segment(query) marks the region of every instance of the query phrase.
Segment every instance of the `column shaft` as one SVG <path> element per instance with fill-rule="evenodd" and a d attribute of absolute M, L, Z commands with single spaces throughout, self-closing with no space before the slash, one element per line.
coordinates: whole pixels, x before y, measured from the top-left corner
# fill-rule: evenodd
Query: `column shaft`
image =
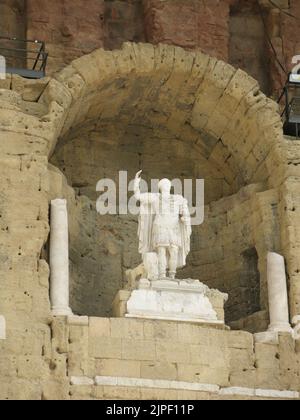
<path fill-rule="evenodd" d="M 280 255 L 275 253 L 268 253 L 268 291 L 269 301 L 270 323 L 269 331 L 280 332 L 286 331 L 291 332 L 292 330 L 289 320 L 289 311 L 288 300 L 287 283 L 284 258 Z"/>
<path fill-rule="evenodd" d="M 68 224 L 67 201 L 58 199 L 51 202 L 51 219 L 50 254 L 51 285 L 50 290 L 52 312 L 54 316 L 66 316 L 72 314 L 69 304 L 69 241 Z"/>

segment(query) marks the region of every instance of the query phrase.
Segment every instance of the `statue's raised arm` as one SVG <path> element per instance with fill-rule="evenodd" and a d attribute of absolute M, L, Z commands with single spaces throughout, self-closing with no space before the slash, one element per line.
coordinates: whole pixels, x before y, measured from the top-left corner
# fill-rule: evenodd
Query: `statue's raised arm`
<path fill-rule="evenodd" d="M 140 189 L 140 185 L 142 178 L 141 179 L 142 170 L 141 170 L 136 174 L 134 182 L 134 195 L 136 200 L 141 202 L 141 204 L 152 204 L 155 199 L 157 195 L 158 194 L 146 193 L 141 193 Z"/>
<path fill-rule="evenodd" d="M 136 200 L 140 201 L 141 197 L 141 193 L 140 188 L 141 178 L 142 170 L 141 170 L 136 174 L 134 182 L 134 195 L 136 199 Z"/>

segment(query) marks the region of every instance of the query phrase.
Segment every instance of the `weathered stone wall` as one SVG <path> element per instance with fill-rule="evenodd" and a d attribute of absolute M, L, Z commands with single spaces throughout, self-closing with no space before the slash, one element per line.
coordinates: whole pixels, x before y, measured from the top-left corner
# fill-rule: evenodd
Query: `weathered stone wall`
<path fill-rule="evenodd" d="M 261 83 L 260 84 L 263 91 L 268 94 L 271 93 L 271 87 L 272 75 L 270 74 L 269 59 L 266 55 L 269 45 L 265 33 L 265 26 L 262 16 L 262 12 L 256 0 L 242 0 L 244 1 L 233 2 L 230 12 L 229 23 L 229 32 L 230 36 L 229 43 L 229 57 L 228 61 L 236 67 L 245 70 Z"/>
<path fill-rule="evenodd" d="M 46 41 L 50 55 L 48 67 L 49 75 L 60 69 L 74 59 L 99 47 L 114 49 L 120 47 L 123 42 L 128 41 L 157 43 L 162 42 L 202 51 L 225 60 L 246 71 L 258 80 L 265 93 L 273 93 L 277 96 L 286 80 L 286 76 L 278 62 L 288 71 L 292 68 L 291 58 L 298 54 L 300 40 L 297 31 L 300 9 L 298 0 L 279 0 L 272 5 L 269 1 L 261 0 L 258 4 L 255 0 L 247 1 L 226 0 L 201 2 L 197 0 L 125 0 L 99 0 L 57 1 L 51 2 L 51 6 L 45 1 L 28 0 L 26 9 L 23 1 L 9 0 L 1 0 L 0 7 L 2 11 L 0 23 L 1 34 L 24 38 L 27 30 L 27 37 L 31 39 L 40 39 Z"/>
<path fill-rule="evenodd" d="M 27 0 L 27 37 L 30 39 L 39 39 L 47 42 L 47 49 L 50 56 L 48 64 L 48 70 L 49 74 L 63 68 L 65 64 L 69 63 L 76 58 L 103 46 L 103 42 L 104 32 L 103 28 L 104 22 L 104 0 L 56 0 L 50 2 L 46 0 Z"/>
<path fill-rule="evenodd" d="M 268 94 L 272 93 L 277 97 L 286 79 L 286 72 L 292 69 L 292 56 L 299 54 L 300 37 L 297 29 L 300 16 L 300 8 L 298 0 L 276 0 L 276 2 L 249 0 L 204 0 L 76 0 L 52 1 L 51 4 L 45 0 L 28 0 L 25 8 L 24 1 L 10 0 L 1 0 L 0 33 L 23 38 L 27 35 L 29 39 L 40 39 L 45 41 L 50 55 L 48 67 L 49 75 L 61 69 L 75 58 L 103 46 L 108 49 L 118 49 L 124 41 L 160 43 L 161 42 L 194 50 L 199 50 L 226 61 L 246 71 L 259 81 L 263 91 Z"/>
<path fill-rule="evenodd" d="M 147 40 L 156 44 L 160 42 L 176 45 L 190 49 L 200 49 L 209 54 L 223 60 L 228 61 L 228 48 L 229 34 L 228 27 L 229 5 L 228 1 L 208 0 L 201 1 L 193 0 L 184 1 L 180 0 L 169 0 L 165 1 L 155 0 L 144 0 L 146 22 Z"/>
<path fill-rule="evenodd" d="M 143 0 L 105 0 L 104 27 L 104 46 L 108 49 L 113 49 L 120 48 L 124 42 L 130 41 L 133 42 L 146 42 L 145 26 L 143 16 L 144 13 Z"/>
<path fill-rule="evenodd" d="M 25 8 L 25 0 L 2 0 L 0 3 L 0 36 L 5 37 L 15 37 L 20 40 L 24 40 L 26 37 L 26 26 L 27 24 Z M 0 40 L 0 54 L 6 57 L 7 65 L 14 66 L 18 65 L 21 66 L 26 66 L 25 56 L 26 58 L 26 52 L 22 53 L 22 54 L 9 51 L 5 48 L 12 48 L 13 44 L 15 48 L 23 49 L 26 50 L 26 46 L 23 42 L 13 43 L 7 40 Z"/>
<path fill-rule="evenodd" d="M 86 127 L 87 121 L 116 121 L 127 126 L 144 122 L 155 128 L 158 137 L 162 136 L 166 127 L 183 141 L 196 143 L 202 157 L 206 157 L 210 168 L 217 168 L 228 186 L 223 192 L 229 215 L 236 198 L 227 197 L 239 192 L 243 186 L 254 184 L 263 185 L 263 189 L 249 195 L 250 202 L 261 201 L 255 205 L 260 243 L 256 250 L 260 259 L 264 250 L 276 246 L 286 259 L 289 279 L 291 317 L 299 314 L 299 241 L 298 216 L 299 144 L 283 138 L 282 127 L 276 106 L 259 92 L 256 82 L 244 73 L 199 53 L 189 53 L 174 47 L 128 44 L 121 51 L 113 52 L 97 51 L 74 62 L 55 78 L 38 81 L 28 81 L 15 77 L 0 82 L 1 217 L 0 256 L 0 313 L 5 316 L 7 323 L 7 339 L 0 342 L 1 379 L 0 399 L 32 399 L 69 398 L 69 373 L 72 357 L 80 357 L 85 361 L 88 326 L 74 326 L 74 334 L 69 336 L 65 321 L 51 319 L 49 296 L 49 270 L 46 244 L 49 236 L 49 201 L 54 198 L 65 197 L 76 206 L 76 200 L 82 201 L 71 223 L 71 236 L 78 236 L 79 215 L 90 202 L 83 197 L 79 200 L 60 172 L 48 163 L 60 138 L 64 139 L 78 127 Z M 284 336 L 279 347 L 263 346 L 261 357 L 256 349 L 254 366 L 253 353 L 234 351 L 234 365 L 239 372 L 235 380 L 233 371 L 230 385 L 297 390 L 299 386 L 298 357 L 299 343 Z M 145 361 L 119 348 L 122 344 L 117 339 L 115 360 Z M 192 356 L 201 360 L 190 364 L 196 367 L 196 372 L 190 368 L 190 381 L 197 373 L 204 353 L 197 347 Z M 103 352 L 102 336 L 94 345 L 100 361 L 108 359 Z M 230 348 L 244 349 L 235 332 L 227 333 L 234 341 Z M 163 349 L 154 360 L 164 364 L 169 353 Z M 143 337 L 136 347 L 142 354 L 148 351 Z M 250 220 L 240 221 L 232 213 L 232 220 L 246 228 Z M 281 244 L 275 245 L 278 238 L 274 233 L 277 217 Z M 242 197 L 239 196 L 238 207 L 247 216 Z M 123 320 L 124 340 L 132 335 L 126 331 L 127 320 Z M 211 377 L 210 383 L 218 383 L 224 379 Z M 212 213 L 224 210 L 220 202 Z M 226 360 L 221 371 L 228 373 L 229 369 Z M 167 331 L 161 338 L 162 342 L 172 333 Z M 244 236 L 251 242 L 251 231 Z M 61 322 L 63 327 L 56 329 L 56 322 Z M 114 352 L 109 338 L 109 350 Z M 75 359 L 74 371 L 79 368 Z M 81 336 L 85 347 L 80 347 Z M 88 234 L 84 240 L 89 246 Z M 212 334 L 212 343 L 218 346 Z M 91 376 L 96 373 L 92 365 Z M 159 341 L 150 345 L 160 346 Z M 265 264 L 262 258 L 259 267 Z"/>
<path fill-rule="evenodd" d="M 1 0 L 0 5 L 0 35 L 8 37 L 12 36 L 16 37 L 20 39 L 24 39 L 26 34 L 26 23 L 25 4 L 25 0 Z"/>
<path fill-rule="evenodd" d="M 212 288 L 216 288 L 229 294 L 229 299 L 226 305 L 226 319 L 228 323 L 242 319 L 261 311 L 268 309 L 267 276 L 266 257 L 269 249 L 280 251 L 280 236 L 277 194 L 275 190 L 264 191 L 263 185 L 257 184 L 244 188 L 237 194 L 212 203 L 206 208 L 205 223 L 199 227 L 195 227 L 192 239 L 192 251 L 189 258 L 188 266 L 181 274 L 195 278 L 199 278 Z M 256 332 L 265 330 L 267 326 L 265 321 L 257 320 Z"/>
<path fill-rule="evenodd" d="M 226 397 L 224 388 L 248 387 L 248 398 L 251 399 L 251 391 L 262 389 L 299 391 L 299 352 L 289 335 L 281 335 L 278 345 L 254 343 L 253 335 L 243 332 L 235 332 L 205 328 L 196 325 L 142 320 L 91 318 L 82 326 L 70 319 L 69 325 L 54 323 L 54 330 L 63 340 L 59 346 L 68 350 L 68 371 L 73 380 L 73 385 L 70 389 L 71 399 L 156 399 L 221 399 Z M 187 390 L 189 384 L 209 384 L 201 391 Z M 231 390 L 231 398 L 243 398 L 241 389 Z M 98 386 L 93 385 L 94 377 L 100 377 Z M 127 380 L 128 386 L 122 386 L 122 378 Z M 79 384 L 79 380 L 85 379 L 85 386 Z M 157 389 L 156 381 L 161 381 L 160 385 L 161 389 Z M 101 377 L 106 377 L 106 382 L 101 382 Z M 119 382 L 112 386 L 118 377 Z M 90 377 L 90 383 L 86 382 Z"/>

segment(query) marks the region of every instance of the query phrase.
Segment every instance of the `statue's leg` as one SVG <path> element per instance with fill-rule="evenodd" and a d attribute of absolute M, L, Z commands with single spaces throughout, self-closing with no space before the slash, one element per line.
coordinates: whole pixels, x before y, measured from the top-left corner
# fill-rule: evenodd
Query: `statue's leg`
<path fill-rule="evenodd" d="M 167 264 L 167 251 L 165 247 L 159 247 L 158 250 L 158 256 L 159 274 L 160 278 L 166 278 Z"/>
<path fill-rule="evenodd" d="M 169 250 L 170 255 L 169 264 L 169 275 L 171 279 L 175 279 L 176 275 L 178 260 L 178 251 L 179 253 L 178 247 L 174 246 L 171 246 Z"/>

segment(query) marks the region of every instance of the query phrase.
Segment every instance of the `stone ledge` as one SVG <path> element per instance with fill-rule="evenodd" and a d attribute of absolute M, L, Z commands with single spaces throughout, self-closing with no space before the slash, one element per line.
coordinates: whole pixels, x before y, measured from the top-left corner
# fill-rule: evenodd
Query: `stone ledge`
<path fill-rule="evenodd" d="M 265 389 L 255 389 L 239 387 L 221 388 L 219 386 L 211 384 L 205 384 L 175 381 L 158 380 L 135 378 L 98 376 L 93 379 L 86 377 L 71 377 L 70 380 L 71 385 L 80 386 L 94 385 L 98 386 L 127 387 L 172 390 L 204 392 L 221 396 L 252 397 L 274 399 L 287 399 L 300 400 L 300 392 L 294 391 L 282 390 L 284 391 Z"/>
<path fill-rule="evenodd" d="M 71 315 L 73 316 L 68 316 L 67 321 L 68 319 L 68 325 L 75 326 L 89 326 L 89 317 L 85 316 L 81 316 Z"/>

